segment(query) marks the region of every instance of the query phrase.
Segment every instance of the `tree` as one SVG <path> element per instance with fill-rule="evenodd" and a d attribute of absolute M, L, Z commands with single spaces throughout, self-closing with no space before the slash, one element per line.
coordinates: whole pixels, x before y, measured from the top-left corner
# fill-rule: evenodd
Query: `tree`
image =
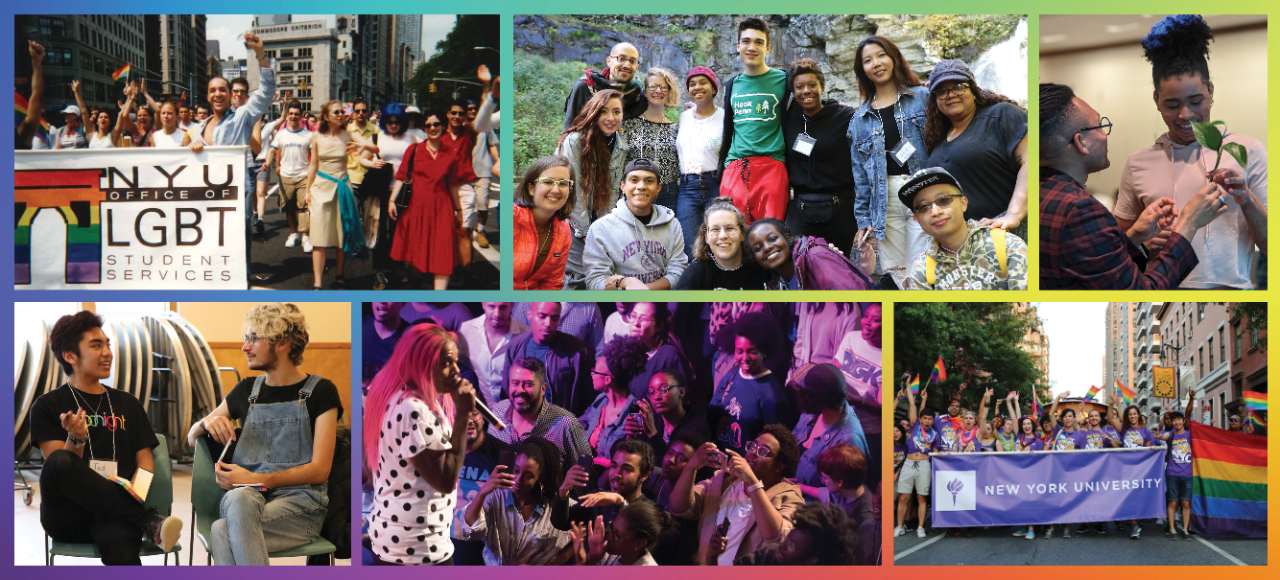
<path fill-rule="evenodd" d="M 495 77 L 499 76 L 499 54 L 492 50 L 476 50 L 477 45 L 500 49 L 500 17 L 496 15 L 459 15 L 452 31 L 435 46 L 436 52 L 426 62 L 419 65 L 408 83 L 423 111 L 447 111 L 455 89 L 460 89 L 463 98 L 478 99 L 480 89 L 476 86 L 451 83 L 437 83 L 437 92 L 431 93 L 430 88 L 433 78 L 444 77 L 474 80 L 477 67 L 485 63 Z"/>
<path fill-rule="evenodd" d="M 1267 329 L 1267 304 L 1260 302 L 1252 302 L 1248 303 L 1234 303 L 1230 305 L 1228 311 L 1231 318 L 1247 318 L 1246 331 L 1259 331 L 1258 347 L 1265 352 L 1267 348 L 1267 337 L 1265 333 Z"/>
<path fill-rule="evenodd" d="M 929 400 L 936 406 L 945 406 L 950 398 L 960 398 L 964 407 L 976 409 L 986 388 L 993 388 L 1000 399 L 1013 389 L 1019 392 L 1024 412 L 1029 412 L 1032 385 L 1042 385 L 1046 379 L 1036 366 L 1032 357 L 1020 347 L 1021 341 L 1034 322 L 1031 312 L 1015 312 L 1010 303 L 915 303 L 900 305 L 894 312 L 895 375 L 905 372 L 921 376 L 922 388 L 939 355 L 947 366 L 948 380 L 939 385 L 927 387 L 933 392 Z"/>

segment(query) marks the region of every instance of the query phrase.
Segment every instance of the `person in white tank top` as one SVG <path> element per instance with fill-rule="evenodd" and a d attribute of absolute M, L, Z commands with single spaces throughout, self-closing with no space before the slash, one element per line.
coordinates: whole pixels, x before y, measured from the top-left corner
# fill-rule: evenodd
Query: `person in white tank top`
<path fill-rule="evenodd" d="M 169 101 L 164 101 L 159 106 L 160 128 L 152 132 L 145 146 L 160 148 L 179 148 L 188 146 L 191 138 L 186 132 L 182 131 L 179 125 L 179 116 L 177 106 Z"/>
<path fill-rule="evenodd" d="M 123 125 L 123 120 L 127 118 L 133 108 L 135 95 L 137 94 L 137 85 L 132 83 L 124 89 L 127 99 L 118 115 L 113 127 L 111 120 L 111 115 L 105 111 L 97 117 L 95 130 L 89 137 L 89 149 L 106 148 L 113 148 L 118 146 Z"/>

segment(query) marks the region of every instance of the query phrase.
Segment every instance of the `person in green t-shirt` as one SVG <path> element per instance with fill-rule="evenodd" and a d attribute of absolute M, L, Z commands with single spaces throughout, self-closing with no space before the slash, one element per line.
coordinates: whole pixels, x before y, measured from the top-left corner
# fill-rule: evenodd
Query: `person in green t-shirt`
<path fill-rule="evenodd" d="M 765 59 L 771 50 L 769 25 L 761 17 L 745 17 L 738 24 L 738 52 L 745 72 L 728 80 L 725 86 L 725 122 L 720 157 L 723 173 L 721 181 L 721 195 L 730 197 L 749 223 L 768 216 L 784 220 L 789 197 L 788 177 L 784 161 L 785 146 L 782 125 L 787 94 L 786 72 L 766 66 Z M 813 142 L 802 135 L 795 145 L 798 151 L 811 151 Z"/>

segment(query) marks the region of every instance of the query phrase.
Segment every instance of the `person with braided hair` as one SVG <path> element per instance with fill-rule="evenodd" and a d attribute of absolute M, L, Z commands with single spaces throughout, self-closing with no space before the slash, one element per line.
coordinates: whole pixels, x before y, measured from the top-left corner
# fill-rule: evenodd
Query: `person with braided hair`
<path fill-rule="evenodd" d="M 1207 62 L 1212 31 L 1200 15 L 1174 15 L 1157 22 L 1143 42 L 1145 58 L 1152 63 L 1153 100 L 1168 130 L 1152 145 L 1129 156 L 1122 174 L 1114 215 L 1121 228 L 1128 229 L 1147 207 L 1171 198 L 1178 207 L 1193 201 L 1206 188 L 1224 193 L 1217 202 L 1225 210 L 1222 221 L 1187 239 L 1200 261 L 1178 287 L 1201 289 L 1253 289 L 1251 265 L 1255 253 L 1267 245 L 1267 155 L 1263 143 L 1223 127 L 1223 151 L 1209 151 L 1197 142 L 1191 123 L 1212 121 L 1211 110 L 1215 95 Z M 1228 143 L 1236 144 L 1247 152 L 1247 164 L 1243 165 L 1232 155 L 1224 155 Z M 1157 251 L 1172 235 L 1168 227 L 1147 244 Z"/>
<path fill-rule="evenodd" d="M 542 565 L 550 563 L 570 542 L 569 532 L 556 529 L 552 524 L 550 504 L 560 486 L 563 471 L 560 452 L 554 444 L 540 437 L 531 437 L 522 442 L 518 448 L 514 466 L 498 465 L 467 507 L 457 536 L 462 540 L 483 539 L 486 545 L 484 556 L 487 565 Z"/>

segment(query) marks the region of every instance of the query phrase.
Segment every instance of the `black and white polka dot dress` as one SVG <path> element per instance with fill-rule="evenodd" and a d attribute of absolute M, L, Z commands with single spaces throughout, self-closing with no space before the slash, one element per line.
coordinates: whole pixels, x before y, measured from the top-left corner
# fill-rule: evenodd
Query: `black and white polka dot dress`
<path fill-rule="evenodd" d="M 380 460 L 374 483 L 374 510 L 369 522 L 373 551 L 381 560 L 406 565 L 435 564 L 451 558 L 453 551 L 450 532 L 453 510 L 456 503 L 456 492 L 441 493 L 431 487 L 408 459 L 427 449 L 441 451 L 450 450 L 451 423 L 430 410 L 426 403 L 416 398 L 406 397 L 385 409 L 381 427 Z"/>

